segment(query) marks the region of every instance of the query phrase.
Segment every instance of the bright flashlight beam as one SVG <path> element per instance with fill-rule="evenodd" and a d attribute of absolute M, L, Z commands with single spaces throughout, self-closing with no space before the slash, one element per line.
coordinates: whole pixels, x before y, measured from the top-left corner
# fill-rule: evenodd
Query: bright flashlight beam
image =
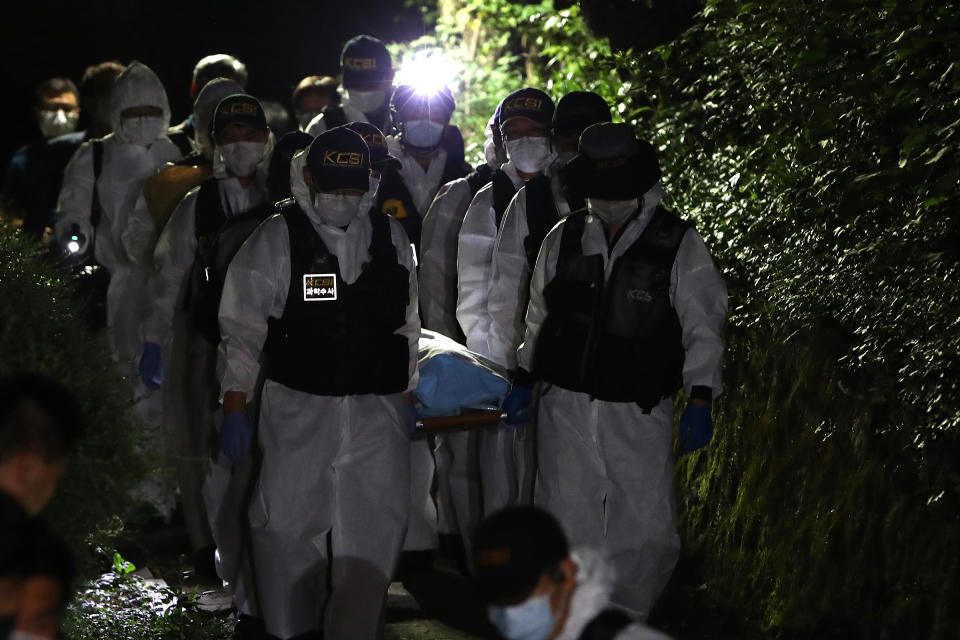
<path fill-rule="evenodd" d="M 419 50 L 407 56 L 398 71 L 397 78 L 397 84 L 405 84 L 413 86 L 418 92 L 427 94 L 436 93 L 444 86 L 449 87 L 458 76 L 458 66 L 440 50 Z"/>

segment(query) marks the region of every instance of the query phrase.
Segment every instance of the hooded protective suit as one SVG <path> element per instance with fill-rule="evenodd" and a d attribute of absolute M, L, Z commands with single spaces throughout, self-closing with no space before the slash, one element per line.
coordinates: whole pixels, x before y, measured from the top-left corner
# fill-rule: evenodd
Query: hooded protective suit
<path fill-rule="evenodd" d="M 664 398 L 646 415 L 636 403 L 604 401 L 557 386 L 543 385 L 538 408 L 538 470 L 534 503 L 557 517 L 573 545 L 587 545 L 605 550 L 619 571 L 613 602 L 645 618 L 669 579 L 678 556 L 680 544 L 676 529 L 672 455 L 673 397 Z M 710 387 L 715 397 L 721 393 L 722 331 L 727 311 L 727 289 L 700 235 L 692 227 L 684 233 L 670 275 L 669 299 L 680 321 L 685 359 L 682 372 L 683 384 L 688 394 L 693 386 Z M 518 351 L 518 365 L 528 371 L 534 371 L 535 347 L 547 313 L 544 289 L 556 276 L 562 233 L 568 216 L 550 231 L 540 250 L 531 281 L 524 340 Z M 603 223 L 597 216 L 587 216 L 581 243 L 584 255 L 602 255 L 607 282 L 618 258 L 637 241 L 655 211 L 662 194 L 656 186 L 643 196 L 639 213 L 624 225 L 614 246 L 609 248 Z"/>
<path fill-rule="evenodd" d="M 176 363 L 168 372 L 165 384 L 166 408 L 184 406 L 184 412 L 169 428 L 174 438 L 181 497 L 189 537 L 194 551 L 210 546 L 216 541 L 222 566 L 238 566 L 234 559 L 240 546 L 235 526 L 225 528 L 217 525 L 216 512 L 223 499 L 220 491 L 205 491 L 215 511 L 208 514 L 201 492 L 205 477 L 221 469 L 210 470 L 210 444 L 214 430 L 219 384 L 216 374 L 217 347 L 198 334 L 188 314 L 182 312 L 192 266 L 197 256 L 196 211 L 200 186 L 188 192 L 176 209 L 161 234 L 154 253 L 154 269 L 150 285 L 152 304 L 144 325 L 145 341 L 161 344 L 165 363 Z M 221 209 L 228 219 L 245 213 L 267 203 L 266 178 L 271 146 L 268 141 L 263 160 L 259 163 L 253 179 L 245 188 L 236 177 L 228 175 L 221 161 L 215 163 L 215 176 Z M 236 583 L 235 572 L 222 571 L 221 576 L 236 592 L 245 593 Z M 253 613 L 239 601 L 237 606 L 246 613 Z M 228 484 L 214 482 L 211 488 Z"/>
<path fill-rule="evenodd" d="M 571 558 L 577 567 L 576 586 L 570 601 L 567 618 L 557 640 L 578 640 L 586 627 L 598 614 L 609 608 L 616 577 L 616 570 L 601 552 L 590 548 L 576 548 L 571 553 Z M 669 640 L 669 637 L 636 621 L 622 629 L 614 636 L 615 640 Z"/>
<path fill-rule="evenodd" d="M 294 390 L 267 378 L 262 391 L 258 440 L 264 456 L 260 476 L 250 507 L 251 535 L 261 609 L 268 633 L 284 639 L 319 628 L 322 619 L 325 638 L 372 638 L 377 635 L 387 588 L 404 533 L 409 507 L 409 445 L 402 394 L 323 396 Z M 261 352 L 268 333 L 268 320 L 284 315 L 291 275 L 291 253 L 286 221 L 279 215 L 265 221 L 237 253 L 228 270 L 220 309 L 222 392 L 241 391 L 252 398 L 260 369 Z M 307 153 L 300 153 L 291 163 L 293 197 L 338 263 L 344 283 L 355 282 L 368 258 L 372 229 L 369 216 L 359 215 L 344 229 L 325 225 L 314 207 L 302 173 Z M 417 385 L 416 368 L 420 330 L 415 270 L 409 244 L 399 223 L 388 221 L 399 264 L 410 272 L 406 322 L 396 333 L 406 338 L 409 346 L 409 391 Z M 323 367 L 322 341 L 317 348 L 317 367 Z"/>
<path fill-rule="evenodd" d="M 96 184 L 102 213 L 95 235 L 95 258 L 111 273 L 107 299 L 108 334 L 113 355 L 123 364 L 132 365 L 142 346 L 139 327 L 147 274 L 146 269 L 135 264 L 135 256 L 128 251 L 124 241 L 132 216 L 149 214 L 134 211 L 137 206 L 145 206 L 142 200 L 138 203 L 141 182 L 159 167 L 180 157 L 178 148 L 164 136 L 171 117 L 166 93 L 157 75 L 143 64 L 134 61 L 116 80 L 111 99 L 111 117 L 114 132 L 104 138 L 102 169 Z M 90 142 L 85 142 L 77 151 L 66 168 L 58 206 L 57 238 L 63 246 L 74 228 L 87 238 L 94 238 L 91 222 L 94 185 L 93 150 Z M 148 144 L 135 143 L 124 125 L 121 113 L 126 109 L 140 106 L 158 107 L 162 109 L 162 125 L 157 128 L 157 136 Z"/>

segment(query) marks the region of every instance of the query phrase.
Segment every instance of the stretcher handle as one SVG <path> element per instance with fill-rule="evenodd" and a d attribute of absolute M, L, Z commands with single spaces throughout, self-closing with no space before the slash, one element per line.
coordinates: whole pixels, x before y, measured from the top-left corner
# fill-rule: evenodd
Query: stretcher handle
<path fill-rule="evenodd" d="M 464 430 L 481 427 L 497 425 L 503 417 L 499 409 L 475 411 L 454 416 L 448 416 L 423 418 L 417 422 L 417 430 L 416 435 L 423 436 L 442 432 Z"/>

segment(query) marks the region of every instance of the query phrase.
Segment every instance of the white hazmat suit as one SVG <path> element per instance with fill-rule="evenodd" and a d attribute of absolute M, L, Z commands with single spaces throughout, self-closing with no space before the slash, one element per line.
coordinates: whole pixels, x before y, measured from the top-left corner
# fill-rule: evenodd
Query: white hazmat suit
<path fill-rule="evenodd" d="M 680 544 L 676 528 L 672 454 L 673 398 L 665 398 L 647 415 L 635 403 L 602 401 L 575 391 L 544 384 L 538 408 L 538 471 L 534 502 L 557 517 L 573 544 L 605 549 L 619 573 L 612 601 L 645 619 L 669 579 L 678 556 Z M 700 235 L 692 228 L 685 231 L 671 272 L 669 297 L 680 321 L 685 358 L 682 382 L 688 393 L 694 385 L 710 387 L 715 397 L 721 393 L 722 332 L 727 310 L 727 290 Z M 542 245 L 532 277 L 524 340 L 518 351 L 518 366 L 533 372 L 537 337 L 547 314 L 543 288 L 556 277 L 560 241 L 566 218 L 553 228 Z M 643 196 L 640 213 L 625 224 L 614 246 L 609 248 L 603 223 L 595 216 L 587 216 L 581 243 L 584 255 L 602 255 L 608 282 L 616 260 L 641 236 L 662 196 L 656 186 Z"/>
<path fill-rule="evenodd" d="M 267 632 L 284 639 L 322 627 L 325 638 L 373 638 L 379 634 L 386 591 L 404 534 L 409 508 L 409 446 L 403 394 L 382 395 L 320 396 L 294 390 L 268 379 L 263 386 L 258 437 L 263 456 L 260 478 L 251 503 L 250 518 L 258 594 Z M 258 228 L 234 258 L 227 275 L 220 309 L 222 392 L 240 391 L 252 397 L 260 368 L 260 354 L 268 333 L 268 319 L 282 317 L 290 284 L 291 260 L 288 232 L 284 218 L 275 215 Z M 372 228 L 368 215 L 359 215 L 344 229 L 325 225 L 314 208 L 302 172 L 307 153 L 297 154 L 291 165 L 292 194 L 329 250 L 337 258 L 344 283 L 355 282 L 368 259 Z M 405 324 L 396 332 L 407 339 L 409 347 L 409 391 L 415 387 L 420 326 L 417 308 L 417 286 L 412 254 L 400 224 L 390 219 L 391 238 L 400 264 L 409 270 L 409 300 Z M 323 366 L 323 352 L 317 349 L 317 367 Z"/>
<path fill-rule="evenodd" d="M 389 134 L 388 128 L 389 122 L 389 111 L 385 122 L 371 122 L 366 114 L 351 103 L 349 90 L 341 90 L 341 99 L 338 107 L 342 109 L 345 120 L 345 123 L 356 122 L 367 122 L 375 125 L 385 134 Z M 322 112 L 310 121 L 304 129 L 305 132 L 315 137 L 329 128 Z M 384 99 L 389 100 L 389 94 Z"/>

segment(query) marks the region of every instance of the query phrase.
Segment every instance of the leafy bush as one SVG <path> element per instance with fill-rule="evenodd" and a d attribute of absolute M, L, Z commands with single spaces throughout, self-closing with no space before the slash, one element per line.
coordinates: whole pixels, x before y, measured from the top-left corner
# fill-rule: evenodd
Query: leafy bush
<path fill-rule="evenodd" d="M 164 584 L 146 580 L 132 572 L 135 568 L 117 555 L 114 571 L 103 575 L 79 592 L 65 615 L 63 630 L 64 637 L 71 640 L 212 640 L 229 637 L 232 626 L 230 619 L 200 609 L 197 595 Z"/>
<path fill-rule="evenodd" d="M 99 338 L 90 334 L 70 296 L 70 289 L 59 277 L 53 266 L 42 257 L 40 248 L 7 225 L 0 224 L 0 314 L 0 376 L 24 369 L 46 375 L 60 382 L 78 398 L 88 431 L 69 463 L 56 494 L 44 514 L 51 527 L 70 544 L 82 570 L 91 567 L 90 549 L 103 543 L 122 528 L 124 517 L 131 506 L 129 490 L 142 475 L 143 463 L 133 446 L 137 430 L 129 410 L 132 402 L 129 387 L 119 376 Z"/>
<path fill-rule="evenodd" d="M 554 12 L 550 2 L 466 1 L 441 3 L 437 40 L 468 58 L 462 84 L 491 107 L 507 91 L 529 82 L 558 96 L 571 89 L 594 89 L 660 150 L 670 204 L 696 222 L 728 279 L 732 299 L 726 389 L 717 411 L 717 436 L 711 448 L 680 463 L 687 551 L 700 559 L 714 592 L 738 609 L 757 611 L 771 628 L 792 632 L 833 631 L 850 636 L 958 637 L 958 577 L 960 412 L 956 411 L 960 369 L 960 276 L 956 186 L 960 180 L 956 161 L 960 75 L 953 54 L 960 49 L 960 8 L 956 1 L 859 3 L 847 0 L 825 3 L 706 1 L 693 26 L 672 43 L 619 52 L 587 29 L 578 6 Z M 607 0 L 580 1 L 595 28 L 613 23 Z M 465 133 L 479 138 L 478 118 Z M 663 2 L 636 0 L 630 4 L 652 7 Z"/>

